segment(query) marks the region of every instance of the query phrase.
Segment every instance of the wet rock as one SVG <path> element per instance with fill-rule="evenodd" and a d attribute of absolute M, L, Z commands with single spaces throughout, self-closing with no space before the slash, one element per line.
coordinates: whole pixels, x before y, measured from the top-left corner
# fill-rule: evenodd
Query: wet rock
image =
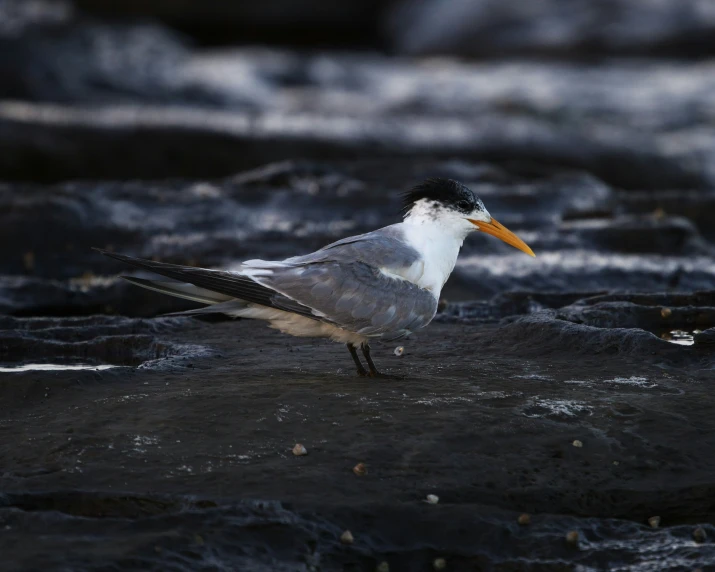
<path fill-rule="evenodd" d="M 32 29 L 20 36 L 0 37 L 0 71 L 6 79 L 0 89 L 0 96 L 7 99 L 65 102 L 82 101 L 98 103 L 104 101 L 134 101 L 175 102 L 188 101 L 189 90 L 182 86 L 182 79 L 173 77 L 177 67 L 187 56 L 181 43 L 168 32 L 148 25 L 127 27 L 95 24 L 82 24 Z"/>
<path fill-rule="evenodd" d="M 559 239 L 567 243 L 571 240 L 570 234 L 577 234 L 577 239 L 573 241 L 580 246 L 584 244 L 591 244 L 594 249 L 601 249 L 611 252 L 632 253 L 649 253 L 665 255 L 682 254 L 688 256 L 696 254 L 709 254 L 713 248 L 703 240 L 694 224 L 687 219 L 679 217 L 656 218 L 652 217 L 618 217 L 611 219 L 595 219 L 566 222 L 560 230 Z"/>
<path fill-rule="evenodd" d="M 693 529 L 712 534 L 713 460 L 712 374 L 715 321 L 713 238 L 712 62 L 602 60 L 598 62 L 402 60 L 375 55 L 199 48 L 158 25 L 96 22 L 70 12 L 22 11 L 0 22 L 0 212 L 0 359 L 4 370 L 33 363 L 119 365 L 105 370 L 3 371 L 0 377 L 0 528 L 18 569 L 135 568 L 165 570 L 169 562 L 230 569 L 408 569 L 529 567 L 536 552 L 541 567 L 581 566 L 649 569 L 670 558 L 705 568 L 715 561 L 712 544 L 705 541 L 693 555 Z M 405 340 L 400 360 L 393 345 L 374 348 L 374 358 L 407 379 L 384 384 L 355 378 L 345 349 L 323 341 L 288 338 L 250 320 L 134 319 L 192 307 L 191 303 L 137 289 L 116 277 L 128 269 L 89 250 L 93 246 L 183 264 L 230 268 L 245 258 L 283 258 L 400 220 L 400 192 L 430 175 L 463 180 L 483 198 L 492 214 L 535 247 L 534 261 L 485 235 L 468 238 L 436 323 Z M 694 27 L 687 10 L 663 27 L 668 9 L 651 4 L 649 33 L 620 50 L 638 54 Z M 551 53 L 596 42 L 599 53 L 609 53 L 632 12 L 616 1 L 616 26 L 590 26 L 578 41 L 569 27 Z M 320 443 L 318 454 L 286 464 L 297 435 L 305 443 Z M 543 29 L 562 20 L 560 0 L 531 5 L 552 15 Z M 678 346 L 658 337 L 678 329 L 692 336 L 693 346 Z M 588 551 L 565 546 L 565 531 L 577 531 Z M 659 513 L 668 527 L 645 531 L 643 522 Z M 513 520 L 521 512 L 540 515 L 527 529 Z M 521 41 L 535 54 L 543 37 L 524 34 Z M 534 20 L 518 19 L 505 27 L 533 31 Z M 117 10 L 153 10 L 157 3 L 124 4 Z M 359 543 L 340 542 L 346 530 L 355 530 Z M 484 50 L 493 50 L 496 36 L 484 35 Z"/>
<path fill-rule="evenodd" d="M 55 32 L 6 40 L 7 61 L 0 59 L 6 97 L 22 97 L 35 103 L 13 101 L 0 103 L 0 174 L 6 179 L 57 181 L 70 178 L 197 177 L 221 176 L 270 161 L 301 157 L 311 159 L 367 157 L 460 157 L 507 165 L 522 164 L 536 171 L 548 168 L 584 170 L 617 187 L 635 189 L 709 188 L 715 180 L 709 134 L 711 130 L 709 94 L 713 91 L 712 64 L 633 63 L 616 61 L 589 66 L 541 63 L 506 63 L 476 64 L 449 62 L 439 67 L 375 56 L 306 55 L 255 49 L 209 52 L 192 50 L 168 31 L 147 26 L 133 27 L 82 23 Z M 57 61 L 71 61 L 74 65 L 58 67 Z M 47 70 L 38 77 L 27 70 Z"/>
<path fill-rule="evenodd" d="M 694 335 L 694 342 L 696 345 L 696 347 L 701 347 L 706 348 L 710 350 L 715 349 L 715 328 L 711 328 L 700 333 Z"/>
<path fill-rule="evenodd" d="M 187 310 L 196 306 L 184 301 L 148 292 L 140 292 L 137 288 L 118 278 L 97 276 L 65 280 L 7 275 L 0 275 L 0 313 L 17 316 L 84 316 L 92 314 L 118 314 L 128 316 L 147 316 Z"/>
<path fill-rule="evenodd" d="M 601 328 L 640 328 L 653 332 L 668 331 L 677 329 L 692 331 L 697 329 L 702 330 L 715 327 L 715 306 L 678 304 L 678 306 L 668 305 L 669 315 L 664 318 L 661 306 L 647 303 L 658 298 L 626 295 L 597 296 L 560 309 L 557 314 L 560 319 L 565 319 L 573 322 Z M 692 298 L 692 302 L 707 297 L 712 298 L 712 293 L 704 294 Z M 685 295 L 678 299 L 674 297 L 671 302 L 684 302 L 689 300 Z"/>
<path fill-rule="evenodd" d="M 589 326 L 559 318 L 560 311 L 546 310 L 515 319 L 504 325 L 500 333 L 500 338 L 494 342 L 493 346 L 506 345 L 517 354 L 530 356 L 559 354 L 565 346 L 574 355 L 622 355 L 654 362 L 693 363 L 699 362 L 700 358 L 683 348 L 662 340 L 650 332 L 640 328 L 613 328 Z"/>
<path fill-rule="evenodd" d="M 577 553 L 581 565 L 632 567 L 682 557 L 694 566 L 708 566 L 715 554 L 707 541 L 693 554 L 692 532 L 698 525 L 711 536 L 713 460 L 700 452 L 714 446 L 710 370 L 660 367 L 624 354 L 574 356 L 573 346 L 562 342 L 559 352 L 532 353 L 511 343 L 508 324 L 464 325 L 436 324 L 408 342 L 413 350 L 395 367 L 408 378 L 380 384 L 355 378 L 345 350 L 327 342 L 298 341 L 301 352 L 290 352 L 284 336 L 248 321 L 175 327 L 162 320 L 111 320 L 102 323 L 104 328 L 161 332 L 158 337 L 175 346 L 199 342 L 213 352 L 192 358 L 197 370 L 128 370 L 4 373 L 0 379 L 0 453 L 4 459 L 0 505 L 4 541 L 13 543 L 13 565 L 19 570 L 111 566 L 161 570 L 178 557 L 236 568 L 298 568 L 318 554 L 323 567 L 372 569 L 388 555 L 391 568 L 428 569 L 440 557 L 452 568 L 494 567 L 506 561 L 528 562 L 538 550 L 541 565 L 556 566 L 573 557 L 563 537 L 574 529 L 590 549 Z M 320 442 L 321 454 L 297 470 L 285 471 L 286 438 L 299 433 L 306 443 Z M 57 321 L 3 321 L 3 331 L 22 325 L 26 334 L 50 336 Z M 368 477 L 353 477 L 345 450 L 371 466 Z M 524 511 L 540 516 L 527 527 L 519 527 L 514 516 Z M 420 501 L 428 490 L 440 490 L 440 504 L 431 507 Z M 575 435 L 588 435 L 588 455 L 570 445 Z M 669 526 L 651 530 L 642 526 L 655 513 Z M 389 360 L 392 348 L 375 346 L 375 360 Z M 339 542 L 344 530 L 356 531 L 352 546 Z M 613 544 L 627 538 L 628 546 L 613 552 Z M 614 450 L 619 450 L 619 466 L 612 465 Z M 98 540 L 87 550 L 86 535 Z M 534 335 L 527 327 L 521 338 Z"/>
<path fill-rule="evenodd" d="M 30 28 L 55 26 L 67 23 L 73 19 L 73 6 L 70 2 L 61 0 L 37 0 L 30 2 L 19 0 L 1 0 L 0 5 L 0 37 L 14 37 L 22 35 Z"/>
<path fill-rule="evenodd" d="M 610 0 L 594 3 L 587 0 L 537 0 L 525 4 L 518 1 L 475 0 L 471 2 L 428 0 L 406 0 L 397 5 L 389 22 L 388 30 L 394 38 L 398 49 L 414 54 L 437 53 L 456 53 L 473 56 L 536 55 L 553 55 L 572 58 L 576 54 L 640 54 L 651 55 L 655 53 L 700 56 L 714 52 L 715 14 L 708 3 L 700 0 L 685 0 L 676 4 L 643 0 Z"/>
<path fill-rule="evenodd" d="M 584 298 L 588 298 L 597 293 L 575 292 L 557 293 L 526 291 L 514 291 L 501 293 L 486 301 L 472 301 L 453 303 L 448 303 L 435 318 L 436 322 L 451 323 L 468 323 L 495 322 L 507 317 L 531 313 L 550 308 L 554 309 L 564 307 Z"/>
<path fill-rule="evenodd" d="M 677 216 L 686 218 L 697 226 L 700 233 L 712 242 L 715 238 L 715 229 L 712 224 L 711 212 L 715 212 L 715 192 L 707 191 L 688 191 L 684 190 L 676 191 L 669 191 L 629 192 L 619 193 L 618 202 L 626 212 L 651 215 L 656 212 L 662 212 L 669 216 Z"/>
<path fill-rule="evenodd" d="M 25 363 L 107 364 L 120 366 L 149 367 L 160 363 L 160 368 L 200 355 L 208 355 L 209 351 L 198 345 L 175 345 L 162 340 L 162 334 L 185 327 L 195 331 L 201 325 L 197 323 L 192 324 L 181 318 L 165 318 L 152 321 L 136 320 L 118 317 L 98 316 L 75 318 L 13 318 L 0 316 L 0 361 L 10 367 L 19 366 Z"/>
<path fill-rule="evenodd" d="M 384 3 L 373 0 L 345 0 L 340 6 L 327 4 L 319 0 L 272 0 L 260 4 L 237 2 L 229 0 L 210 0 L 202 2 L 175 2 L 171 0 L 130 0 L 122 2 L 111 0 L 74 0 L 75 5 L 84 12 L 98 17 L 122 19 L 150 18 L 158 20 L 191 36 L 202 43 L 212 45 L 224 43 L 266 43 L 288 45 L 329 46 L 371 46 L 379 40 L 377 27 L 384 9 Z"/>
<path fill-rule="evenodd" d="M 430 175 L 458 178 L 475 189 L 497 219 L 525 238 L 538 254 L 536 259 L 527 261 L 510 247 L 485 236 L 473 235 L 466 241 L 456 269 L 442 296 L 451 301 L 479 301 L 447 307 L 441 319 L 496 320 L 512 315 L 565 306 L 590 292 L 616 289 L 689 291 L 711 287 L 715 271 L 710 259 L 711 245 L 683 219 L 626 217 L 603 218 L 603 212 L 621 208 L 610 187 L 588 175 L 541 173 L 464 161 L 364 160 L 344 161 L 296 161 L 275 163 L 222 180 L 153 182 L 79 182 L 56 185 L 0 184 L 0 207 L 6 215 L 0 233 L 0 308 L 15 315 L 115 313 L 142 317 L 192 308 L 191 303 L 139 290 L 113 277 L 129 270 L 90 250 L 95 246 L 142 257 L 190 265 L 228 268 L 247 258 L 280 259 L 319 248 L 338 239 L 394 223 L 400 219 L 400 192 Z"/>

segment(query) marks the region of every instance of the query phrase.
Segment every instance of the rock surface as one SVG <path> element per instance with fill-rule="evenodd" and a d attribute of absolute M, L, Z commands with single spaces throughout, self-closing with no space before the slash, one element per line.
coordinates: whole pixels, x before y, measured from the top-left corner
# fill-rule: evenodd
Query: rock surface
<path fill-rule="evenodd" d="M 701 523 L 714 534 L 713 459 L 701 452 L 715 446 L 710 369 L 658 367 L 644 353 L 583 351 L 575 368 L 572 344 L 559 343 L 533 353 L 507 341 L 514 326 L 435 325 L 405 344 L 405 357 L 395 358 L 391 347 L 375 348 L 376 360 L 390 372 L 407 375 L 403 381 L 378 381 L 355 378 L 347 351 L 330 343 L 292 340 L 249 321 L 208 324 L 182 319 L 162 328 L 161 338 L 178 346 L 198 343 L 212 351 L 209 355 L 141 368 L 3 375 L 0 381 L 3 473 L 1 509 L 3 554 L 12 546 L 16 560 L 8 570 L 139 566 L 143 569 L 187 569 L 214 566 L 293 570 L 307 567 L 372 569 L 383 559 L 397 569 L 425 569 L 437 555 L 458 567 L 539 569 L 525 566 L 523 559 L 538 546 L 545 566 L 557 566 L 563 560 L 597 568 L 605 563 L 656 567 L 660 563 L 698 565 L 715 559 L 711 543 L 692 551 L 692 524 Z M 568 549 L 562 538 L 576 528 L 583 538 L 579 549 Z M 88 552 L 83 538 L 89 532 L 104 548 Z M 303 442 L 311 454 L 298 458 L 290 452 L 295 442 Z M 662 517 L 662 528 L 653 532 L 646 520 L 655 513 Z M 351 468 L 360 461 L 368 465 L 367 475 L 356 478 Z M 350 547 L 340 543 L 340 534 L 348 528 L 356 539 Z M 528 528 L 516 524 L 521 512 L 533 514 Z M 439 506 L 424 503 L 426 494 L 438 494 Z M 653 344 L 688 351 L 653 337 Z M 533 331 L 522 328 L 521 337 L 534 339 Z M 39 534 L 48 540 L 39 547 L 33 540 Z"/>
<path fill-rule="evenodd" d="M 699 57 L 714 52 L 715 12 L 709 0 L 686 0 L 676 3 L 659 0 L 535 0 L 526 3 L 517 0 L 402 0 L 395 8 L 389 20 L 388 29 L 399 50 L 417 54 L 432 53 L 457 53 L 473 56 L 494 56 L 517 55 L 563 57 L 625 54 L 651 55 L 658 54 Z"/>
<path fill-rule="evenodd" d="M 708 569 L 715 564 L 713 373 L 715 366 L 715 163 L 711 15 L 704 2 L 685 0 L 675 18 L 668 2 L 563 2 L 444 2 L 443 17 L 480 12 L 479 47 L 455 32 L 446 49 L 523 58 L 506 60 L 406 59 L 373 53 L 206 47 L 217 18 L 252 10 L 247 4 L 208 0 L 204 3 L 0 1 L 0 412 L 0 568 L 10 570 L 367 570 L 446 570 Z M 248 258 L 283 258 L 400 220 L 400 193 L 430 175 L 459 179 L 475 190 L 495 217 L 525 239 L 538 255 L 534 260 L 485 235 L 468 238 L 433 325 L 406 340 L 372 349 L 379 366 L 404 380 L 357 379 L 346 349 L 326 342 L 289 338 L 251 321 L 160 316 L 194 305 L 137 288 L 117 277 L 132 270 L 96 253 L 91 246 L 176 263 L 229 268 Z M 433 4 L 425 0 L 394 35 L 405 52 L 443 51 L 430 34 L 416 35 Z M 170 19 L 200 44 L 154 21 L 96 20 L 97 15 L 132 13 Z M 337 33 L 348 15 L 390 9 L 372 2 L 348 2 L 335 18 Z M 474 20 L 464 16 L 457 30 L 473 36 Z M 276 3 L 257 5 L 255 19 Z M 312 26 L 310 12 L 296 26 Z M 291 452 L 299 442 L 309 454 Z"/>

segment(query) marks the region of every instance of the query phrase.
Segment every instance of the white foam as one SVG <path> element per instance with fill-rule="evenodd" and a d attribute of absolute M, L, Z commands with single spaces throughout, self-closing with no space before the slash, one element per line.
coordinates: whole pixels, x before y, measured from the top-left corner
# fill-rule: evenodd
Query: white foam
<path fill-rule="evenodd" d="M 12 372 L 35 371 L 51 371 L 74 370 L 104 370 L 121 366 L 106 364 L 99 365 L 81 364 L 35 364 L 31 363 L 8 367 L 0 367 L 0 372 Z"/>

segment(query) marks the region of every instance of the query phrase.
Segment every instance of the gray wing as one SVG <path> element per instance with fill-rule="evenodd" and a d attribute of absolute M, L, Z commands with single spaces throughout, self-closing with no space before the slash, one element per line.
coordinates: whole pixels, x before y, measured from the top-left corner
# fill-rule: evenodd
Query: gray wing
<path fill-rule="evenodd" d="M 307 307 L 328 321 L 353 332 L 370 337 L 382 337 L 386 339 L 395 339 L 427 325 L 436 313 L 437 301 L 431 293 L 408 281 L 390 277 L 364 262 L 346 262 L 324 260 L 290 267 L 276 268 L 270 276 L 260 276 L 253 279 Z"/>
<path fill-rule="evenodd" d="M 339 241 L 311 254 L 286 260 L 282 265 L 273 267 L 270 275 L 253 276 L 254 280 L 312 309 L 327 320 L 353 332 L 372 337 L 380 336 L 386 339 L 396 338 L 427 325 L 436 313 L 437 301 L 433 294 L 408 281 L 389 276 L 381 272 L 379 268 L 396 269 L 409 267 L 420 259 L 419 254 L 403 241 L 399 229 L 394 226 Z"/>
<path fill-rule="evenodd" d="M 246 261 L 241 273 L 229 272 L 182 266 L 134 258 L 96 249 L 104 254 L 122 261 L 207 290 L 334 324 L 365 336 L 394 339 L 427 325 L 436 313 L 437 301 L 431 293 L 408 281 L 386 275 L 379 268 L 396 269 L 409 267 L 420 259 L 419 254 L 402 240 L 399 230 L 394 227 L 388 227 L 371 233 L 342 240 L 306 256 L 292 258 L 282 262 Z"/>

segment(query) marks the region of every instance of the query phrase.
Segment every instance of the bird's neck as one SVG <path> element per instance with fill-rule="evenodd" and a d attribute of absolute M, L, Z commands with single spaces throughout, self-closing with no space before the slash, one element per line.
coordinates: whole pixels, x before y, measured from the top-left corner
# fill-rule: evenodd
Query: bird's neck
<path fill-rule="evenodd" d="M 434 218 L 418 216 L 407 216 L 402 224 L 405 237 L 408 243 L 421 254 L 424 264 L 423 274 L 417 283 L 422 287 L 431 291 L 438 298 L 442 288 L 456 265 L 457 258 L 465 237 L 466 233 L 459 232 L 446 221 L 439 218 Z"/>

